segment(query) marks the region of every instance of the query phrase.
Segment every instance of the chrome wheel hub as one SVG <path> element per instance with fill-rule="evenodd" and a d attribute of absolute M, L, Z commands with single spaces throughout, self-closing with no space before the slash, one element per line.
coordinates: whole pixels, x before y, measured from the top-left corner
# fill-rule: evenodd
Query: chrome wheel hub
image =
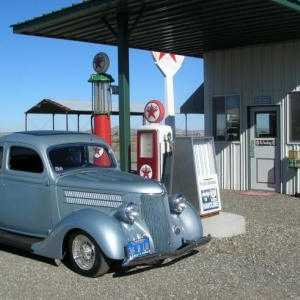
<path fill-rule="evenodd" d="M 74 260 L 79 267 L 84 270 L 89 270 L 94 266 L 95 260 L 95 247 L 91 240 L 87 237 L 83 235 L 77 235 L 73 241 L 72 246 L 72 253 Z"/>

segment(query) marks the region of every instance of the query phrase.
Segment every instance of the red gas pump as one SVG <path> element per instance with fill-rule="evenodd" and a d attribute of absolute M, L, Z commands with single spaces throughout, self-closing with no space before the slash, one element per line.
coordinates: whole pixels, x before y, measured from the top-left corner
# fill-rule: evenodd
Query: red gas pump
<path fill-rule="evenodd" d="M 172 130 L 171 126 L 163 125 L 158 124 L 164 119 L 164 107 L 162 103 L 157 100 L 152 100 L 146 104 L 144 114 L 145 119 L 151 124 L 149 125 L 144 125 L 139 127 L 137 131 L 137 171 L 140 176 L 151 179 L 158 180 L 163 182 L 166 165 L 166 161 L 172 153 L 173 145 Z"/>
<path fill-rule="evenodd" d="M 92 89 L 92 93 L 93 113 L 94 125 L 92 133 L 104 139 L 111 145 L 111 123 L 110 119 L 111 105 L 111 82 L 115 82 L 111 75 L 105 73 L 109 66 L 109 60 L 108 56 L 104 53 L 100 52 L 94 57 L 93 62 L 93 67 L 97 74 L 93 74 L 88 81 L 92 83 L 93 87 Z M 101 151 L 101 149 L 97 149 L 95 152 L 95 163 L 99 165 L 110 165 L 109 158 L 105 155 L 106 151 Z"/>

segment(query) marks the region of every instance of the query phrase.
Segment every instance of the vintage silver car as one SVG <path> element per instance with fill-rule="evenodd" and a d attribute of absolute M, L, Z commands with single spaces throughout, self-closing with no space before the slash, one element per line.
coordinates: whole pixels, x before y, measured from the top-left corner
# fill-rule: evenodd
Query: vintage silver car
<path fill-rule="evenodd" d="M 159 182 L 121 171 L 112 150 L 105 141 L 98 137 L 87 133 L 56 131 L 28 131 L 14 133 L 0 137 L 0 243 L 30 251 L 35 254 L 59 260 L 68 257 L 75 271 L 84 276 L 95 277 L 105 274 L 113 262 L 121 262 L 123 267 L 144 264 L 162 263 L 163 259 L 177 257 L 210 240 L 210 235 L 203 237 L 202 223 L 198 213 L 187 201 L 183 195 L 168 195 L 163 185 Z"/>

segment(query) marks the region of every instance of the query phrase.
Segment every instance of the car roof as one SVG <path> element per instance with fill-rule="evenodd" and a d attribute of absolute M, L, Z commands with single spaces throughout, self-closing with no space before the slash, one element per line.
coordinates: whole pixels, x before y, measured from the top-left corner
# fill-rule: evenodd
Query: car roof
<path fill-rule="evenodd" d="M 65 131 L 38 130 L 36 131 L 24 131 L 16 132 L 0 137 L 0 142 L 15 142 L 33 145 L 40 148 L 47 148 L 51 146 L 55 146 L 67 143 L 94 142 L 105 144 L 108 145 L 103 139 L 97 136 L 85 132 Z"/>

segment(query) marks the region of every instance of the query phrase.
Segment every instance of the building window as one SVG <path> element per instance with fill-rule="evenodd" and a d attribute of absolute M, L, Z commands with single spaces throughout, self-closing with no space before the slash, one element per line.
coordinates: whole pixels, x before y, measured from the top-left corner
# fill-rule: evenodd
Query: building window
<path fill-rule="evenodd" d="M 213 97 L 213 134 L 216 141 L 240 141 L 240 95 L 231 95 L 229 96 L 217 96 Z"/>
<path fill-rule="evenodd" d="M 299 143 L 300 141 L 300 117 L 299 119 L 300 113 L 300 92 L 292 92 L 294 93 L 290 93 L 289 110 L 289 115 L 287 119 L 289 123 L 288 127 L 289 129 L 289 142 L 295 142 Z"/>

